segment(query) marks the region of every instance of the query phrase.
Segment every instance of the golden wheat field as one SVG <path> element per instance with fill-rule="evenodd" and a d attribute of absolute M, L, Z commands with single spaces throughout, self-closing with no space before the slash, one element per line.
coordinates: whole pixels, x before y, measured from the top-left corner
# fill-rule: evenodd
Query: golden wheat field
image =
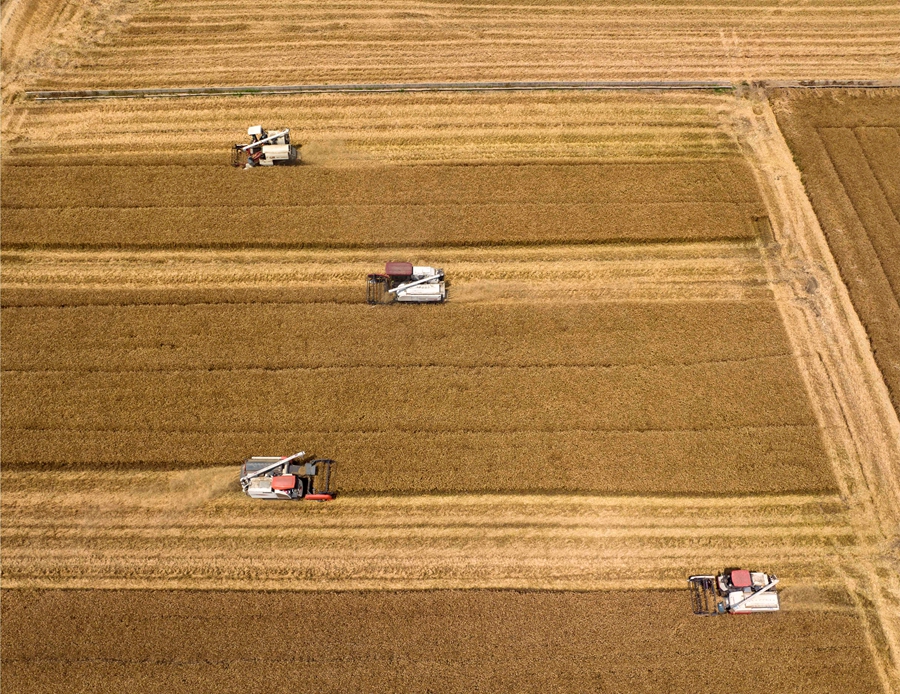
<path fill-rule="evenodd" d="M 113 689 L 188 692 L 206 689 L 211 680 L 221 692 L 241 692 L 254 689 L 279 692 L 315 687 L 316 691 L 335 692 L 359 689 L 375 692 L 416 691 L 622 691 L 623 681 L 631 692 L 690 691 L 727 686 L 730 692 L 789 691 L 798 685 L 811 692 L 853 691 L 867 694 L 882 691 L 875 671 L 865 662 L 865 643 L 849 607 L 778 615 L 768 620 L 704 620 L 681 614 L 679 596 L 664 591 L 615 593 L 458 591 L 438 592 L 368 592 L 295 594 L 157 591 L 143 594 L 140 614 L 129 591 L 14 591 L 15 601 L 4 595 L 4 615 L 15 630 L 40 616 L 59 620 L 57 630 L 24 632 L 14 642 L 4 639 L 4 684 L 22 692 L 61 692 L 89 688 L 100 678 Z M 744 668 L 723 668 L 711 652 L 748 658 Z M 54 665 L 59 652 L 72 652 L 73 661 L 64 672 Z M 791 667 L 771 668 L 775 642 Z M 809 645 L 808 633 L 818 632 L 816 648 Z M 271 643 L 292 644 L 273 654 Z M 295 616 L 296 625 L 272 616 Z M 81 627 L 93 634 L 90 641 L 81 638 Z M 97 592 L 104 598 L 100 607 L 92 598 Z M 198 621 L 208 628 L 197 634 Z"/>
<path fill-rule="evenodd" d="M 854 222 L 853 249 L 871 242 L 887 283 L 894 272 L 890 210 L 896 196 L 891 108 L 864 104 L 873 91 L 805 97 L 752 85 L 705 92 L 422 92 L 38 101 L 23 96 L 27 90 L 475 80 L 890 79 L 900 58 L 896 7 L 886 4 L 625 4 L 283 3 L 261 9 L 244 2 L 3 0 L 0 345 L 3 685 L 10 691 L 303 691 L 900 692 L 900 422 L 891 400 L 889 358 L 873 327 L 890 321 L 864 309 L 884 299 L 874 263 L 841 256 L 834 225 Z M 336 499 L 326 504 L 254 501 L 239 492 L 238 466 L 249 455 L 286 455 L 301 449 L 335 460 Z M 702 618 L 692 614 L 685 578 L 741 565 L 780 576 L 780 614 Z M 390 259 L 443 267 L 450 287 L 446 305 L 368 306 L 363 279 Z M 229 166 L 229 148 L 254 124 L 291 128 L 303 165 L 246 172 Z M 859 106 L 862 121 L 845 120 L 845 102 Z"/>

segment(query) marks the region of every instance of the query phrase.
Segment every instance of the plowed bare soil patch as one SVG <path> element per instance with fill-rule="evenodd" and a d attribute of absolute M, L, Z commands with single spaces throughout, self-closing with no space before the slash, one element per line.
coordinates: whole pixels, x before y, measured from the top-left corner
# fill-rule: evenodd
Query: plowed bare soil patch
<path fill-rule="evenodd" d="M 328 593 L 242 593 L 150 591 L 3 591 L 4 620 L 2 659 L 5 687 L 18 692 L 143 691 L 195 692 L 211 685 L 221 692 L 270 691 L 436 691 L 690 692 L 722 689 L 732 692 L 784 691 L 881 693 L 882 689 L 865 645 L 860 621 L 851 612 L 791 611 L 759 618 L 699 618 L 691 615 L 686 595 L 680 592 L 570 593 L 473 591 Z"/>
<path fill-rule="evenodd" d="M 875 94 L 858 91 L 844 91 L 825 95 L 798 95 L 782 91 L 773 98 L 773 106 L 786 138 L 799 163 L 810 198 L 855 307 L 869 335 L 877 362 L 889 387 L 894 406 L 900 412 L 900 243 L 900 95 L 897 91 Z"/>

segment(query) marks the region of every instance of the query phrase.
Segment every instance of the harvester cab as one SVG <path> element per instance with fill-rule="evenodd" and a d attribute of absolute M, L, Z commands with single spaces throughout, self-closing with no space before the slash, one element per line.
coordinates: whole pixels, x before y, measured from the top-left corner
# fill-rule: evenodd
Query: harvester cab
<path fill-rule="evenodd" d="M 396 302 L 403 303 L 440 303 L 446 301 L 447 293 L 443 270 L 425 266 L 416 266 L 407 262 L 387 262 L 384 274 L 368 274 L 367 279 L 367 303 L 372 304 L 380 304 Z"/>
<path fill-rule="evenodd" d="M 245 461 L 241 469 L 240 483 L 243 491 L 253 499 L 270 499 L 328 501 L 335 497 L 330 488 L 332 468 L 334 461 L 327 459 L 317 459 L 300 463 L 306 452 L 301 452 L 287 457 L 253 457 Z"/>
<path fill-rule="evenodd" d="M 299 149 L 300 145 L 295 146 L 291 144 L 289 129 L 278 130 L 270 133 L 258 125 L 248 128 L 249 144 L 235 144 L 232 150 L 232 165 L 246 169 L 258 166 L 289 165 L 300 160 Z"/>
<path fill-rule="evenodd" d="M 775 612 L 780 610 L 779 598 L 774 588 L 780 581 L 773 575 L 734 568 L 730 568 L 717 575 L 700 575 L 688 577 L 694 614 L 702 615 L 729 614 L 746 614 L 758 612 Z"/>

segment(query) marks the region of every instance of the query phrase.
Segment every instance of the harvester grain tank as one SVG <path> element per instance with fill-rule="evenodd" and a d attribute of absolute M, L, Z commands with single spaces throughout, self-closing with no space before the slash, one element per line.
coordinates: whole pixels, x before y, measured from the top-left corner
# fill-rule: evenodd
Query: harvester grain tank
<path fill-rule="evenodd" d="M 446 301 L 447 293 L 443 270 L 426 266 L 416 266 L 407 262 L 387 262 L 384 274 L 368 274 L 367 279 L 367 301 L 370 305 L 396 302 L 403 303 L 440 303 Z"/>
<path fill-rule="evenodd" d="M 775 612 L 781 610 L 778 596 L 773 588 L 780 582 L 774 575 L 735 568 L 730 568 L 717 575 L 696 575 L 688 578 L 694 614 L 704 615 L 727 614 L 747 614 L 761 612 Z"/>
<path fill-rule="evenodd" d="M 330 488 L 333 460 L 327 459 L 316 459 L 300 463 L 306 453 L 302 451 L 287 457 L 251 457 L 244 462 L 241 470 L 240 483 L 243 491 L 253 499 L 269 499 L 323 501 L 333 500 L 334 494 Z"/>
<path fill-rule="evenodd" d="M 232 151 L 232 165 L 236 167 L 242 166 L 246 169 L 260 166 L 289 165 L 300 161 L 299 149 L 300 145 L 292 145 L 290 139 L 290 132 L 288 128 L 271 132 L 266 131 L 260 125 L 248 127 L 249 144 L 235 144 Z"/>

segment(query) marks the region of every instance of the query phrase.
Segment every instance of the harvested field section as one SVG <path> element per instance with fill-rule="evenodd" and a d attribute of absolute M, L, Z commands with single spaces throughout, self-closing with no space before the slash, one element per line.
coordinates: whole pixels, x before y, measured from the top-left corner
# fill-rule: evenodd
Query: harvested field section
<path fill-rule="evenodd" d="M 833 96 L 799 96 L 783 93 L 776 95 L 773 104 L 786 138 L 800 165 L 809 194 L 854 305 L 871 340 L 875 357 L 890 391 L 895 409 L 900 412 L 900 296 L 900 183 L 900 95 L 895 91 L 873 96 L 862 92 L 847 91 Z"/>
<path fill-rule="evenodd" d="M 724 689 L 730 692 L 793 691 L 800 683 L 808 693 L 883 692 L 866 648 L 861 621 L 847 612 L 789 612 L 766 619 L 697 619 L 688 611 L 684 594 L 666 591 L 598 594 L 482 591 L 266 594 L 240 593 L 63 591 L 41 592 L 3 590 L 4 630 L 17 636 L 3 640 L 2 660 L 5 684 L 19 692 L 157 689 L 175 693 L 197 691 L 215 682 L 218 691 L 414 691 L 470 692 L 474 683 L 489 682 L 492 691 L 643 692 L 663 690 L 673 692 Z M 275 618 L 272 603 L 277 602 L 277 615 L 324 615 L 328 618 Z M 715 654 L 742 662 L 740 668 L 724 667 Z M 302 677 L 272 677 L 272 670 L 303 673 Z M 304 644 L 273 652 L 272 644 Z"/>
<path fill-rule="evenodd" d="M 90 3 L 73 2 L 69 0 L 5 0 L 2 4 L 2 60 L 4 100 L 23 85 L 16 81 L 28 75 L 40 74 L 71 62 L 72 57 L 103 39 L 108 40 L 125 27 L 139 3 L 148 4 L 142 0 L 96 0 Z"/>
<path fill-rule="evenodd" d="M 715 566 L 726 555 L 733 561 L 763 565 L 789 577 L 788 586 L 816 585 L 823 593 L 821 597 L 796 595 L 793 605 L 820 605 L 828 591 L 843 586 L 843 575 L 833 560 L 836 546 L 852 558 L 860 552 L 845 505 L 836 495 L 682 497 L 464 494 L 460 495 L 342 497 L 334 504 L 257 504 L 240 493 L 234 466 L 180 471 L 3 472 L 3 586 L 25 588 L 214 588 L 292 590 L 418 588 L 523 588 L 568 589 L 661 588 L 682 587 L 685 576 L 704 566 Z"/>
<path fill-rule="evenodd" d="M 4 225 L 4 246 L 241 246 L 344 247 L 406 245 L 427 246 L 594 242 L 624 240 L 651 241 L 753 238 L 756 234 L 751 217 L 763 213 L 748 167 L 736 159 L 702 163 L 581 165 L 397 167 L 338 169 L 306 167 L 268 172 L 264 176 L 225 167 L 11 167 L 6 170 L 3 189 Z"/>
<path fill-rule="evenodd" d="M 193 165 L 221 166 L 228 163 L 228 147 L 246 136 L 247 124 L 259 122 L 262 113 L 271 127 L 290 126 L 296 142 L 304 143 L 303 160 L 314 165 L 359 165 L 368 163 L 479 162 L 625 161 L 706 159 L 738 155 L 734 139 L 721 124 L 720 113 L 727 103 L 727 96 L 671 93 L 654 95 L 557 93 L 423 93 L 347 95 L 315 94 L 265 97 L 153 99 L 77 102 L 27 102 L 18 105 L 22 117 L 4 133 L 4 164 L 15 162 L 31 167 L 41 165 L 117 163 L 168 164 L 189 161 Z"/>
<path fill-rule="evenodd" d="M 246 0 L 232 2 L 183 0 L 150 5 L 131 20 L 126 31 L 84 55 L 78 63 L 35 73 L 29 81 L 30 87 L 75 88 L 279 84 L 554 79 L 738 79 L 896 77 L 900 23 L 894 5 L 820 0 L 800 6 L 774 7 L 768 2 L 726 2 L 713 5 L 662 3 L 651 5 L 605 4 L 576 0 L 566 4 L 486 2 L 471 4 L 444 2 L 428 5 L 392 0 L 324 5 L 318 3 L 272 2 L 265 19 L 259 17 L 254 4 Z"/>

